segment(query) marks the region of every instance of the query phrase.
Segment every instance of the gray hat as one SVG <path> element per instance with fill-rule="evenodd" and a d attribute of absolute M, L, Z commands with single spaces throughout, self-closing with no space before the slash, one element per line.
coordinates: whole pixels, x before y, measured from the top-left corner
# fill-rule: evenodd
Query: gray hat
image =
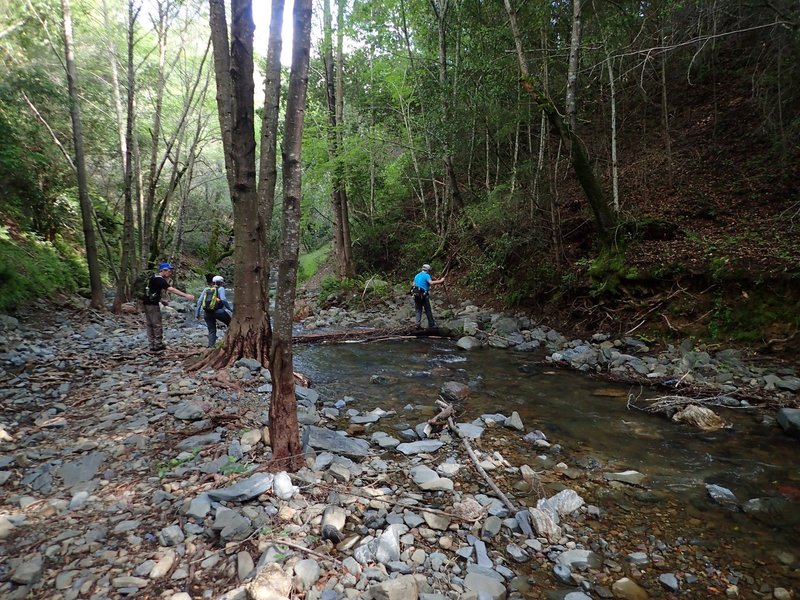
<path fill-rule="evenodd" d="M 431 270 L 431 266 L 428 264 L 423 264 L 422 267 L 422 271 L 423 271 L 427 272 Z"/>

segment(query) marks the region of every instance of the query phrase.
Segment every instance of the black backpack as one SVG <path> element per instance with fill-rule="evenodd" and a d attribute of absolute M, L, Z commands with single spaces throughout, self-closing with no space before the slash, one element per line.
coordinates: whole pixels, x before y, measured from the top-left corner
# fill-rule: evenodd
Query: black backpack
<path fill-rule="evenodd" d="M 150 290 L 150 283 L 153 276 L 153 273 L 149 271 L 141 271 L 136 278 L 133 287 L 135 298 L 143 302 L 153 304 L 158 302 L 159 298 L 157 292 Z"/>

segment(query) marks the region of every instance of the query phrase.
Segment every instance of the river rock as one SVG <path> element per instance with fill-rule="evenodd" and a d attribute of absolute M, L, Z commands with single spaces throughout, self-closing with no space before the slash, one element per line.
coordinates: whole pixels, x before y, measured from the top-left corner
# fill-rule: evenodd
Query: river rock
<path fill-rule="evenodd" d="M 800 409 L 788 408 L 782 408 L 778 410 L 776 417 L 778 423 L 786 433 L 796 437 L 800 437 Z"/>
<path fill-rule="evenodd" d="M 641 485 L 645 478 L 643 474 L 634 470 L 628 470 L 623 472 L 611 473 L 606 473 L 602 476 L 608 481 L 615 481 L 633 485 Z"/>
<path fill-rule="evenodd" d="M 256 473 L 245 479 L 238 482 L 230 487 L 214 490 L 209 490 L 205 493 L 209 498 L 219 501 L 245 502 L 262 494 L 273 487 L 274 474 L 268 473 Z"/>
<path fill-rule="evenodd" d="M 20 585 L 28 585 L 36 582 L 41 579 L 43 572 L 43 560 L 42 556 L 37 554 L 32 557 L 25 560 L 16 568 L 11 576 L 11 581 Z"/>
<path fill-rule="evenodd" d="M 683 409 L 673 415 L 672 420 L 675 422 L 686 423 L 707 431 L 720 429 L 725 427 L 725 422 L 715 413 L 711 409 L 693 404 L 689 404 Z"/>
<path fill-rule="evenodd" d="M 623 577 L 612 584 L 612 591 L 615 598 L 622 600 L 648 600 L 649 596 L 646 590 L 640 586 L 634 581 L 626 577 Z"/>
<path fill-rule="evenodd" d="M 302 591 L 311 589 L 321 576 L 321 568 L 318 562 L 313 559 L 305 559 L 297 562 L 294 567 L 295 575 L 296 588 Z"/>
<path fill-rule="evenodd" d="M 416 578 L 412 575 L 402 575 L 396 578 L 387 580 L 370 586 L 369 592 L 373 600 L 416 600 L 420 597 Z"/>
<path fill-rule="evenodd" d="M 481 348 L 482 344 L 478 339 L 472 336 L 463 336 L 457 341 L 456 346 L 461 349 L 468 351 L 475 350 Z"/>
<path fill-rule="evenodd" d="M 464 587 L 475 594 L 478 598 L 496 600 L 505 600 L 507 593 L 505 586 L 499 581 L 492 577 L 475 572 L 469 572 L 464 580 Z"/>
<path fill-rule="evenodd" d="M 311 425 L 304 428 L 308 435 L 307 444 L 313 448 L 353 457 L 364 457 L 369 455 L 369 444 L 366 440 L 351 438 L 329 429 Z"/>
<path fill-rule="evenodd" d="M 292 589 L 293 585 L 292 579 L 284 572 L 282 567 L 276 563 L 270 563 L 258 572 L 253 581 L 246 585 L 246 589 L 250 600 L 281 600 L 288 599 Z"/>
<path fill-rule="evenodd" d="M 424 453 L 430 453 L 435 452 L 445 445 L 440 440 L 427 439 L 415 442 L 403 443 L 399 444 L 395 449 L 406 455 L 410 455 Z"/>
<path fill-rule="evenodd" d="M 715 484 L 706 484 L 707 491 L 712 500 L 718 504 L 729 509 L 738 510 L 738 500 L 731 490 Z"/>
<path fill-rule="evenodd" d="M 577 570 L 585 568 L 598 569 L 602 566 L 602 557 L 591 550 L 581 549 L 572 549 L 561 553 L 556 559 L 556 563 L 567 567 L 571 570 Z"/>

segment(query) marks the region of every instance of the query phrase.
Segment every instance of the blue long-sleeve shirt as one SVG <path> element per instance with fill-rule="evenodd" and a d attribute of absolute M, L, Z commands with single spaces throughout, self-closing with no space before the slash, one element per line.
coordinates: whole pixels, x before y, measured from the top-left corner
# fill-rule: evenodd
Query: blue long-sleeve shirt
<path fill-rule="evenodd" d="M 224 286 L 217 286 L 217 296 L 224 308 L 232 312 L 233 309 L 227 300 Z M 206 294 L 210 292 L 211 287 L 206 287 L 200 295 L 196 305 L 195 316 L 199 318 L 205 298 Z"/>

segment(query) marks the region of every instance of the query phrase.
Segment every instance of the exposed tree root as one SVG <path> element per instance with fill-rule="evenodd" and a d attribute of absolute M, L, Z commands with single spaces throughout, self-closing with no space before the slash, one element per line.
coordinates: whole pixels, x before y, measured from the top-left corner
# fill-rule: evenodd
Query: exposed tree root
<path fill-rule="evenodd" d="M 246 326 L 244 332 L 241 326 L 232 326 L 228 333 L 223 347 L 212 349 L 198 360 L 186 364 L 187 371 L 195 371 L 203 369 L 223 369 L 231 366 L 238 360 L 242 358 L 249 358 L 257 360 L 265 367 L 269 365 L 269 349 L 271 341 L 271 333 L 268 322 L 265 321 L 259 328 Z"/>

